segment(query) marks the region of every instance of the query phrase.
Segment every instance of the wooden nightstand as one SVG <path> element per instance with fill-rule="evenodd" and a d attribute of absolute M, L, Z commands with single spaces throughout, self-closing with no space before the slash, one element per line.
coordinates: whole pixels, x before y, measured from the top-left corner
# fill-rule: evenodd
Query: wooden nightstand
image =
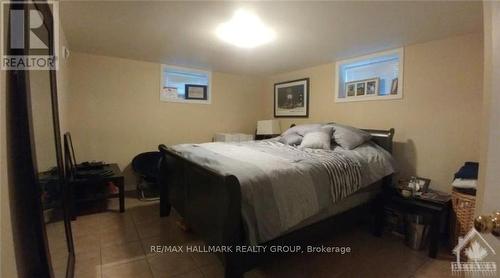
<path fill-rule="evenodd" d="M 441 227 L 446 227 L 446 231 L 448 231 L 448 227 L 447 222 L 449 214 L 449 209 L 451 205 L 451 201 L 449 200 L 443 202 L 426 200 L 419 197 L 412 197 L 406 198 L 400 195 L 395 188 L 387 188 L 384 198 L 384 207 L 390 209 L 402 212 L 404 214 L 420 214 L 430 218 L 429 236 L 429 249 L 428 253 L 429 257 L 434 258 L 437 256 L 440 240 L 440 231 Z"/>

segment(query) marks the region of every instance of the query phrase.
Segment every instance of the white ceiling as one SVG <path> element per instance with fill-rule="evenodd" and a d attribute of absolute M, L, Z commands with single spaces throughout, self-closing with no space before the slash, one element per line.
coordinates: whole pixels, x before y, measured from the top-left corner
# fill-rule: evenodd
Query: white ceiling
<path fill-rule="evenodd" d="M 482 31 L 482 5 L 480 1 L 468 2 L 419 2 L 415 1 L 393 2 L 162 2 L 155 1 L 125 2 L 85 1 L 81 2 L 62 2 L 60 12 L 65 33 L 71 50 L 82 52 L 215 70 L 225 72 L 258 75 L 272 74 L 330 62 L 341 59 L 411 44 L 467 33 Z M 264 22 L 276 31 L 277 37 L 274 42 L 251 49 L 242 49 L 222 42 L 215 36 L 214 31 L 218 23 L 227 21 L 237 8 L 245 8 L 258 14 Z"/>

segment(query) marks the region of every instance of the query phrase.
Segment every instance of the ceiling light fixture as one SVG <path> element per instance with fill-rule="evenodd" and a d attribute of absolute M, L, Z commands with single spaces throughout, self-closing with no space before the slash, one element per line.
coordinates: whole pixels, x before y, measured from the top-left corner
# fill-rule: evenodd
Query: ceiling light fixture
<path fill-rule="evenodd" d="M 216 30 L 216 35 L 222 40 L 228 43 L 244 48 L 252 48 L 272 41 L 276 38 L 275 32 L 264 24 L 257 15 L 248 11 L 239 9 L 235 12 L 233 16 L 229 21 L 219 24 Z"/>

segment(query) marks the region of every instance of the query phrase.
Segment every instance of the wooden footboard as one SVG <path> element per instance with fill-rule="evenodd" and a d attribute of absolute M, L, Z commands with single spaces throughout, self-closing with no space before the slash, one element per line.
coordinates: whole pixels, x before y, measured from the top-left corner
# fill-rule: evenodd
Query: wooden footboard
<path fill-rule="evenodd" d="M 208 245 L 217 246 L 232 246 L 243 245 L 243 238 L 241 214 L 241 198 L 240 185 L 236 177 L 232 175 L 223 176 L 203 166 L 186 159 L 161 144 L 159 149 L 163 155 L 160 164 L 160 216 L 169 216 L 171 205 L 181 215 L 195 232 L 202 237 Z M 237 277 L 244 272 L 238 268 L 234 254 L 220 254 L 226 266 L 226 277 Z"/>
<path fill-rule="evenodd" d="M 192 228 L 204 238 L 208 244 L 221 245 L 241 242 L 241 200 L 240 185 L 236 177 L 232 175 L 223 176 L 207 168 L 186 159 L 161 144 L 159 148 L 163 155 L 161 166 L 162 182 L 161 191 L 160 205 L 161 209 L 161 216 L 167 216 L 170 211 L 170 206 L 174 206 L 178 213 L 190 224 Z"/>

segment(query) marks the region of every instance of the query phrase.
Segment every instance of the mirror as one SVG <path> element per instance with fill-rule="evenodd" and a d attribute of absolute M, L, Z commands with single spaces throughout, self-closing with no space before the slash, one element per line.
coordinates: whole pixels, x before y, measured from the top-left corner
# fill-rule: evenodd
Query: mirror
<path fill-rule="evenodd" d="M 59 178 L 59 169 L 57 165 L 57 160 L 55 144 L 54 127 L 52 120 L 52 111 L 50 81 L 50 76 L 48 71 L 34 71 L 30 73 L 30 80 L 32 111 L 36 161 L 38 170 L 38 180 L 42 194 L 41 198 L 48 246 L 53 270 L 55 277 L 65 277 L 68 257 L 68 247 L 66 241 L 64 218 L 64 196 L 62 184 Z"/>
<path fill-rule="evenodd" d="M 43 70 L 29 70 L 29 83 L 31 102 L 32 132 L 32 145 L 34 149 L 36 167 L 37 185 L 40 189 L 41 195 L 43 221 L 45 225 L 46 245 L 53 276 L 57 278 L 67 276 L 72 247 L 71 230 L 67 206 L 67 194 L 64 179 L 64 172 L 61 160 L 60 142 L 57 109 L 57 95 L 55 91 L 55 78 L 51 79 L 51 75 L 55 75 L 55 71 Z M 36 36 L 50 48 L 42 49 L 30 49 L 30 55 L 49 55 L 51 51 L 50 35 L 50 26 L 43 25 L 37 29 L 32 29 Z"/>

